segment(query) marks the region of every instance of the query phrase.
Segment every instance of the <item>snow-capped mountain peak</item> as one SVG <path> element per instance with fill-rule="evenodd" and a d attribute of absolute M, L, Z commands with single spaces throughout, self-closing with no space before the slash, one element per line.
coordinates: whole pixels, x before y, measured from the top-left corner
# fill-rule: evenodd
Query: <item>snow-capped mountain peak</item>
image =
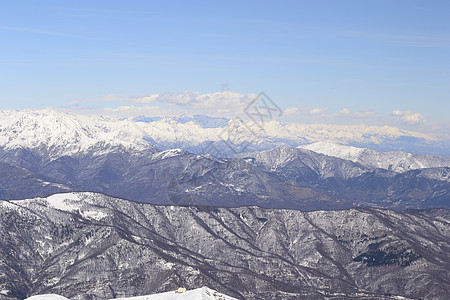
<path fill-rule="evenodd" d="M 244 122 L 222 118 L 211 118 L 204 116 L 192 116 L 153 118 L 125 118 L 76 115 L 47 109 L 38 111 L 28 110 L 15 111 L 11 110 L 0 111 L 0 149 L 7 150 L 26 149 L 52 159 L 80 154 L 102 155 L 119 149 L 134 153 L 145 151 L 167 150 L 177 148 L 197 154 L 210 153 L 206 146 L 210 143 L 214 143 L 210 150 L 216 148 L 225 156 L 231 156 L 238 152 L 246 152 L 268 150 L 283 144 L 298 146 L 314 142 L 326 141 L 339 144 L 362 145 L 379 149 L 392 148 L 393 144 L 408 149 L 423 149 L 433 146 L 440 153 L 448 151 L 445 142 L 436 141 L 434 137 L 417 132 L 401 130 L 395 127 L 385 126 L 312 124 L 284 123 L 277 121 L 266 122 L 262 128 L 251 122 Z M 340 153 L 335 154 L 347 157 L 362 156 L 361 150 L 354 148 L 339 149 Z M 324 151 L 324 153 L 335 153 L 336 147 Z M 323 143 L 315 147 L 327 149 Z"/>
<path fill-rule="evenodd" d="M 0 111 L 0 147 L 7 150 L 26 149 L 45 153 L 52 158 L 89 152 L 106 152 L 119 147 L 129 151 L 141 151 L 153 149 L 152 145 L 144 139 L 146 134 L 137 123 L 126 120 L 119 120 L 113 121 L 99 117 L 81 116 L 57 112 L 53 110 L 46 109 L 41 111 L 14 111 L 8 110 Z"/>
<path fill-rule="evenodd" d="M 427 168 L 444 167 L 450 166 L 450 157 L 407 153 L 400 151 L 383 152 L 365 148 L 360 148 L 327 142 L 318 142 L 300 146 L 297 148 L 310 150 L 319 153 L 359 163 L 370 168 L 379 168 L 401 173 L 411 170 Z"/>

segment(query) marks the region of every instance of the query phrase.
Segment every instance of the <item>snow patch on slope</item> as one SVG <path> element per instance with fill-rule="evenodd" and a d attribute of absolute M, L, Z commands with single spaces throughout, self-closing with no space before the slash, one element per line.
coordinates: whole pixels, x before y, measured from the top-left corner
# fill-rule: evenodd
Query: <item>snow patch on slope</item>
<path fill-rule="evenodd" d="M 117 298 L 115 299 L 128 300 L 187 300 L 237 300 L 237 299 L 220 293 L 207 287 L 204 287 L 196 289 L 187 291 L 183 293 L 176 293 L 176 291 L 167 292 L 158 294 L 125 298 Z"/>
<path fill-rule="evenodd" d="M 5 207 L 11 209 L 16 209 L 19 207 L 25 206 L 26 207 L 35 204 L 43 205 L 59 211 L 70 212 L 78 212 L 83 218 L 100 221 L 109 215 L 96 206 L 91 206 L 91 204 L 95 204 L 95 201 L 90 198 L 82 198 L 81 195 L 85 196 L 94 195 L 94 193 L 84 192 L 82 193 L 64 193 L 56 194 L 43 198 L 26 199 L 22 200 L 0 201 L 0 207 Z M 94 202 L 88 203 L 90 199 Z"/>
<path fill-rule="evenodd" d="M 38 295 L 27 298 L 24 300 L 70 300 L 67 298 L 59 295 L 53 294 L 45 294 L 41 295 Z"/>
<path fill-rule="evenodd" d="M 162 151 L 154 154 L 152 157 L 154 159 L 165 159 L 175 157 L 183 154 L 187 152 L 181 149 L 170 149 L 168 150 Z"/>
<path fill-rule="evenodd" d="M 92 210 L 88 210 L 86 211 L 82 211 L 81 214 L 84 218 L 91 219 L 93 219 L 99 221 L 108 216 L 106 213 L 99 211 Z"/>
<path fill-rule="evenodd" d="M 50 206 L 56 209 L 66 211 L 70 211 L 68 212 L 79 210 L 81 207 L 80 198 L 74 193 L 65 193 L 61 194 L 57 194 L 50 196 L 46 198 L 47 201 Z"/>

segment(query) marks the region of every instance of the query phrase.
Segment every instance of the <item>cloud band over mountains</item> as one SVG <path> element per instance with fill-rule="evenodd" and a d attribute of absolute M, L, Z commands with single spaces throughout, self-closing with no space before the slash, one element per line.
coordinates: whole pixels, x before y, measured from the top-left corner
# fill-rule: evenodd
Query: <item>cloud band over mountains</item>
<path fill-rule="evenodd" d="M 256 98 L 258 94 L 249 93 L 247 94 L 230 91 L 221 91 L 209 93 L 201 93 L 197 91 L 186 91 L 175 93 L 171 92 L 128 96 L 119 96 L 111 94 L 101 98 L 75 100 L 68 104 L 63 110 L 75 113 L 111 115 L 125 117 L 148 116 L 173 116 L 185 114 L 190 115 L 201 114 L 224 117 L 241 117 L 245 118 L 244 109 Z M 304 105 L 285 107 L 279 106 L 283 108 L 283 113 L 279 121 L 306 123 L 350 124 L 362 124 L 399 126 L 404 128 L 426 132 L 448 137 L 447 130 L 450 124 L 439 124 L 428 121 L 422 113 L 409 110 L 393 109 L 390 114 L 378 112 L 368 108 L 364 110 L 354 111 L 347 107 L 337 110 L 333 110 L 328 107 L 313 107 Z M 279 104 L 277 99 L 272 99 Z"/>

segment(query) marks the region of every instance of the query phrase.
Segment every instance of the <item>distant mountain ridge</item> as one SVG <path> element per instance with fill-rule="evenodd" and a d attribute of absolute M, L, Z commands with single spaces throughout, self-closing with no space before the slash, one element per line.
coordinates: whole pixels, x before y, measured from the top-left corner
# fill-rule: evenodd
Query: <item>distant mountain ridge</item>
<path fill-rule="evenodd" d="M 117 120 L 113 122 L 99 117 L 78 116 L 56 112 L 51 110 L 37 112 L 33 111 L 0 111 L 0 149 L 9 150 L 27 150 L 47 159 L 56 159 L 60 157 L 89 153 L 94 155 L 98 155 L 120 149 L 136 152 L 145 151 L 155 151 L 154 146 L 145 140 L 145 135 L 136 123 Z"/>
<path fill-rule="evenodd" d="M 159 152 L 128 152 L 123 149 L 116 149 L 112 152 L 66 156 L 53 160 L 43 158 L 24 150 L 4 151 L 1 156 L 0 168 L 5 177 L 0 183 L 0 193 L 3 199 L 17 199 L 40 196 L 47 196 L 55 192 L 84 191 L 102 192 L 114 196 L 145 203 L 185 205 L 195 204 L 225 207 L 256 205 L 263 207 L 286 208 L 306 210 L 347 208 L 355 206 L 370 206 L 390 208 L 399 210 L 409 208 L 450 207 L 450 167 L 419 169 L 400 173 L 382 169 L 366 167 L 358 163 L 302 149 L 286 146 L 280 146 L 271 150 L 247 153 L 241 157 L 222 159 L 213 157 L 209 155 L 201 156 L 179 149 L 168 150 Z"/>
<path fill-rule="evenodd" d="M 124 118 L 75 115 L 48 109 L 39 111 L 25 110 L 20 111 L 4 110 L 0 111 L 0 147 L 8 150 L 19 148 L 42 152 L 46 151 L 52 157 L 82 153 L 99 147 L 108 148 L 122 147 L 128 150 L 138 151 L 153 148 L 164 150 L 179 148 L 198 154 L 210 153 L 207 146 L 211 142 L 227 156 L 234 155 L 236 150 L 243 148 L 236 145 L 232 151 L 222 142 L 221 135 L 234 120 L 200 115 L 189 116 Z M 250 122 L 243 124 L 235 123 L 241 139 L 251 144 L 245 148 L 245 152 L 268 150 L 278 145 L 287 144 L 295 147 L 321 141 L 385 150 L 402 150 L 412 152 L 426 152 L 450 155 L 450 141 L 439 141 L 431 136 L 417 132 L 401 130 L 397 128 L 386 126 L 344 125 L 281 123 L 275 120 L 264 124 L 262 128 Z"/>
<path fill-rule="evenodd" d="M 370 149 L 348 146 L 324 142 L 318 142 L 312 144 L 299 146 L 299 148 L 313 151 L 319 153 L 359 163 L 364 166 L 371 168 L 379 168 L 397 172 L 404 172 L 417 169 L 444 167 L 450 166 L 450 157 L 419 154 L 413 154 L 399 151 L 391 152 L 383 152 Z"/>

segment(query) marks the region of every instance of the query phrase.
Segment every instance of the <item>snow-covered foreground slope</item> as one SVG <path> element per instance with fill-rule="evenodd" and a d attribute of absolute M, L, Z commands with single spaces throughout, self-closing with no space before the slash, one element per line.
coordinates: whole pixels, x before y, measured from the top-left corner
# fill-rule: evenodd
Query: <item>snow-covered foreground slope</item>
<path fill-rule="evenodd" d="M 31 296 L 31 297 L 24 299 L 27 300 L 70 300 L 67 298 L 59 295 L 53 294 L 43 294 L 41 295 Z"/>
<path fill-rule="evenodd" d="M 141 296 L 125 298 L 116 298 L 114 299 L 133 300 L 237 300 L 237 299 L 217 292 L 207 287 L 203 287 L 197 289 L 191 290 L 185 291 L 187 292 L 178 293 L 175 291 L 168 292 L 157 294 Z"/>
<path fill-rule="evenodd" d="M 237 300 L 237 299 L 223 294 L 211 289 L 207 287 L 203 287 L 195 289 L 182 292 L 174 291 L 166 292 L 157 294 L 147 295 L 132 297 L 123 297 L 111 299 L 110 300 L 120 299 L 123 300 Z M 41 295 L 38 295 L 27 298 L 24 300 L 70 300 L 67 298 L 59 295 L 53 294 L 45 294 Z"/>
<path fill-rule="evenodd" d="M 319 153 L 359 163 L 366 167 L 373 168 L 380 168 L 397 172 L 403 172 L 411 170 L 427 168 L 446 167 L 450 167 L 450 157 L 418 154 L 413 154 L 399 151 L 391 152 L 382 152 L 364 148 L 360 148 L 332 143 L 322 142 L 318 142 L 306 145 L 299 146 L 299 148 L 313 151 Z"/>
<path fill-rule="evenodd" d="M 230 208 L 158 206 L 131 202 L 94 193 L 69 193 L 50 197 L 7 202 L 0 200 L 0 280 L 1 300 L 24 299 L 32 295 L 55 293 L 73 300 L 137 297 L 170 291 L 171 296 L 180 285 L 190 289 L 207 286 L 238 299 L 392 299 L 398 299 L 390 294 L 416 299 L 447 299 L 450 292 L 450 262 L 448 253 L 450 248 L 450 212 L 444 209 L 403 212 L 365 208 L 331 211 L 308 212 L 250 207 Z"/>

